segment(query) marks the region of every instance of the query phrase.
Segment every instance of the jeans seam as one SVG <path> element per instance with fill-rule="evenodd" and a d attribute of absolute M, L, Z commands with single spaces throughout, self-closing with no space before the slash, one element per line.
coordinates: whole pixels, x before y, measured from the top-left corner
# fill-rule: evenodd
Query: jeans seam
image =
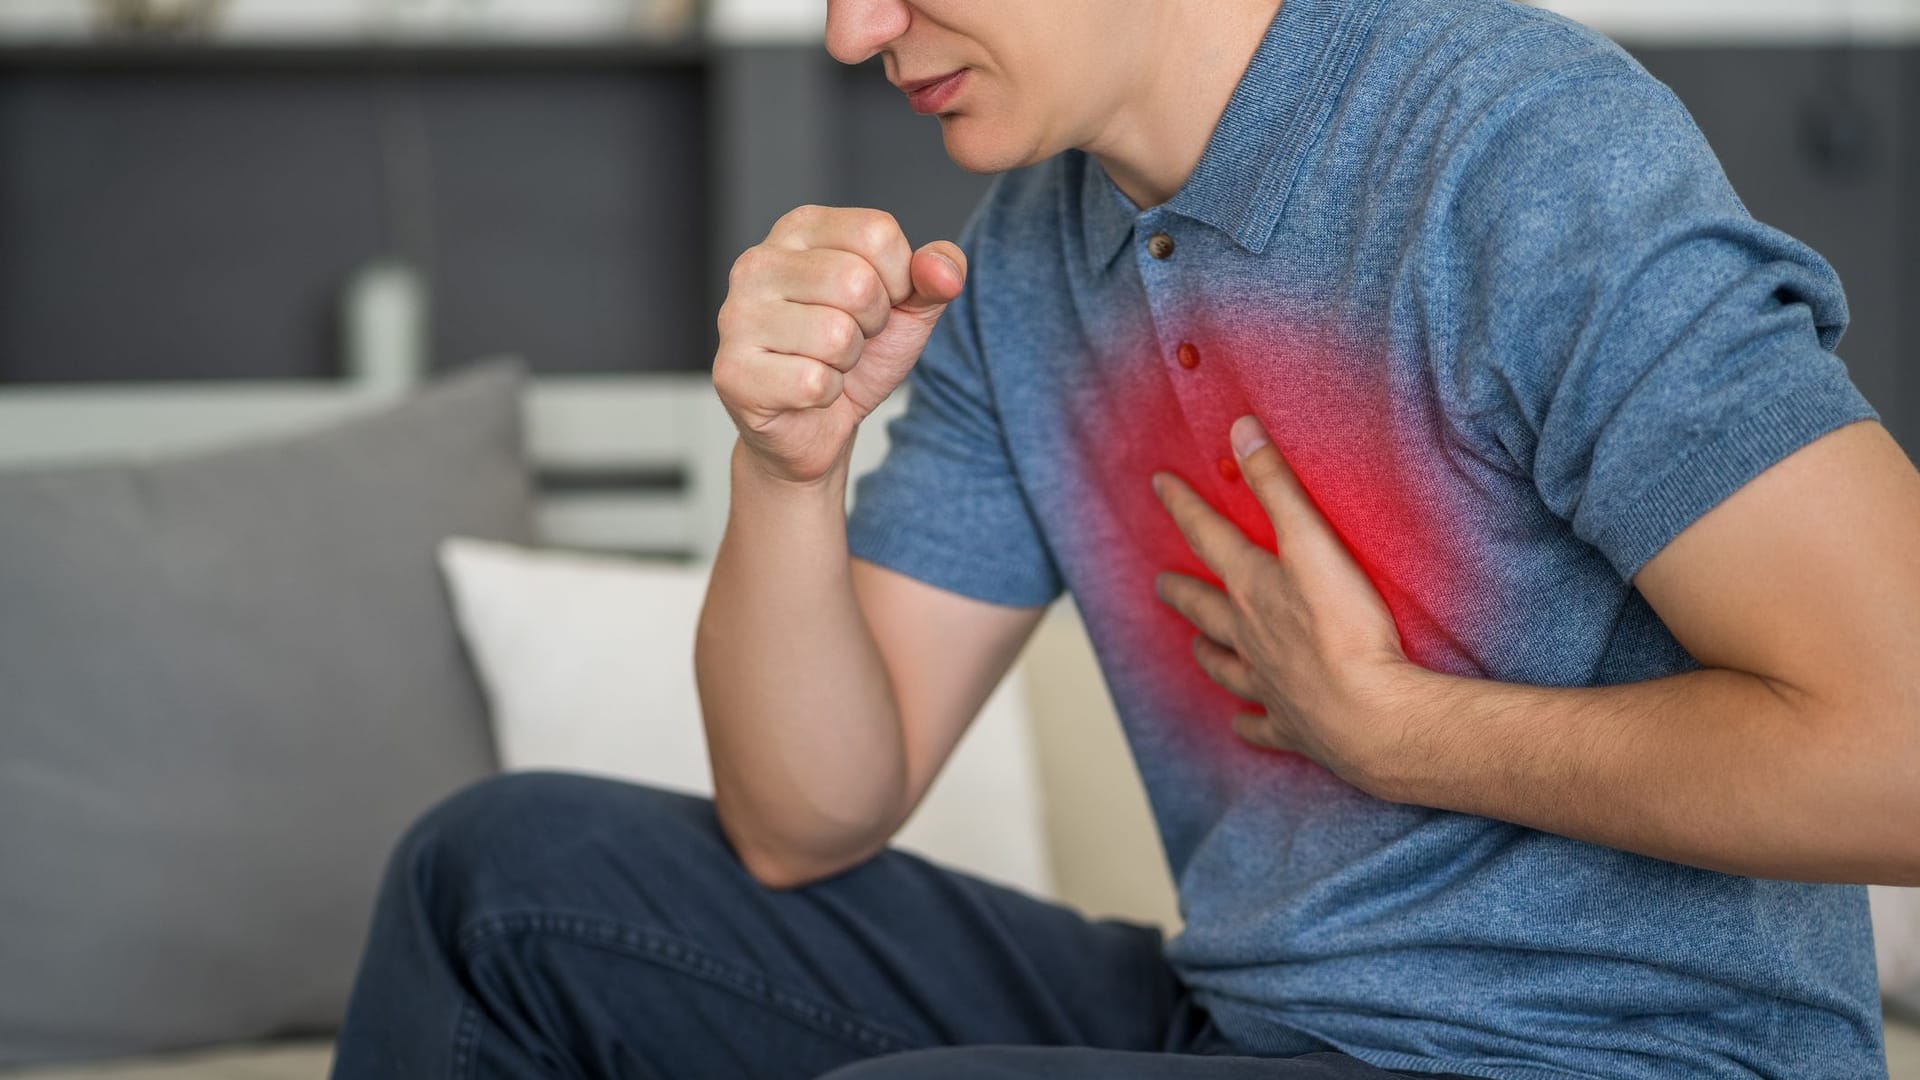
<path fill-rule="evenodd" d="M 478 1061 L 478 1045 L 481 1037 L 483 1017 L 471 998 L 462 1001 L 456 1024 L 451 1073 L 456 1078 L 473 1077 Z"/>
<path fill-rule="evenodd" d="M 468 923 L 458 934 L 457 946 L 463 960 L 492 940 L 520 933 L 538 932 L 564 938 L 587 946 L 609 950 L 667 967 L 786 1014 L 791 1019 L 860 1048 L 885 1053 L 916 1048 L 920 1044 L 906 1035 L 779 986 L 757 970 L 731 963 L 679 936 L 604 919 L 536 912 L 491 914 Z"/>

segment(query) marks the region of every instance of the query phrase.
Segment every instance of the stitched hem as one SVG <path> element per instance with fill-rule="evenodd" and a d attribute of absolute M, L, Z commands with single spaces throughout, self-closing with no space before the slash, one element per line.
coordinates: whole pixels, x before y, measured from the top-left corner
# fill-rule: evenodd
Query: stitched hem
<path fill-rule="evenodd" d="M 474 1077 L 479 1057 L 478 1049 L 483 1029 L 483 1019 L 480 1012 L 470 999 L 462 1002 L 455 1033 L 450 1073 L 457 1078 Z"/>
<path fill-rule="evenodd" d="M 1880 417 L 1850 382 L 1817 371 L 1812 377 L 1785 385 L 1773 400 L 1720 434 L 1718 438 L 1676 458 L 1645 484 L 1621 498 L 1606 526 L 1590 542 L 1612 562 L 1623 581 L 1628 581 L 1683 530 L 1775 464 L 1827 434 L 1854 423 Z"/>
<path fill-rule="evenodd" d="M 887 1053 L 918 1048 L 921 1044 L 905 1035 L 775 984 L 761 973 L 730 962 L 672 935 L 600 919 L 530 912 L 498 914 L 482 918 L 461 929 L 456 946 L 464 961 L 493 941 L 513 935 L 537 933 L 563 938 L 585 946 L 623 954 L 672 969 L 757 1003 L 800 1024 L 866 1052 Z M 479 1035 L 477 1022 L 469 1047 L 477 1046 Z"/>
<path fill-rule="evenodd" d="M 911 526 L 911 514 L 885 513 L 870 507 L 866 514 L 848 518 L 848 554 L 948 591 L 993 604 L 1018 607 L 1045 607 L 1060 597 L 1063 588 L 1043 571 L 1031 571 L 1011 560 L 996 564 L 985 562 L 976 551 L 961 549 L 943 541 L 931 539 Z"/>

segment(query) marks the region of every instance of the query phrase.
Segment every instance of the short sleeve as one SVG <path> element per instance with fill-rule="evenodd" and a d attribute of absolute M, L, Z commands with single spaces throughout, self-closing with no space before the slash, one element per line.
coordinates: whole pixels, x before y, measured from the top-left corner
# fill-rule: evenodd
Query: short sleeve
<path fill-rule="evenodd" d="M 847 527 L 850 554 L 955 593 L 1006 606 L 1038 607 L 1049 604 L 1064 591 L 1060 574 L 1014 469 L 979 343 L 977 298 L 987 290 L 993 255 L 979 251 L 977 241 L 983 216 L 991 211 L 991 192 L 959 238 L 969 257 L 969 281 L 961 296 L 950 304 L 905 383 L 907 408 L 887 425 L 889 447 L 881 463 L 858 480 Z"/>
<path fill-rule="evenodd" d="M 1667 88 L 1624 59 L 1603 74 L 1563 79 L 1492 110 L 1459 158 L 1429 267 L 1431 293 L 1449 298 L 1442 315 L 1448 412 L 1532 480 L 1544 504 L 1628 580 L 1679 532 L 1772 464 L 1834 428 L 1877 416 L 1833 352 L 1848 320 L 1843 290 L 1832 268 L 1809 247 L 1749 216 L 1692 118 Z"/>

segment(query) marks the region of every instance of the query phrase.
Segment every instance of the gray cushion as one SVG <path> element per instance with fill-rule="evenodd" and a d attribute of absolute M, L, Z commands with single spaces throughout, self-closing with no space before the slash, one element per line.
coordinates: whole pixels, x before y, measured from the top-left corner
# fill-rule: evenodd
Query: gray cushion
<path fill-rule="evenodd" d="M 467 372 L 404 402 L 328 430 L 225 451 L 141 464 L 0 473 L 0 1064 L 131 1052 L 333 1027 L 343 1009 L 383 861 L 397 835 L 432 800 L 495 767 L 484 706 L 435 567 L 435 544 L 449 534 L 530 540 L 531 502 L 519 421 L 523 372 L 496 364 Z"/>
<path fill-rule="evenodd" d="M 240 1044 L 211 1049 L 101 1062 L 33 1066 L 20 1070 L 0 1070 L 3 1080 L 324 1080 L 329 1074 L 332 1056 L 331 1040 L 292 1040 L 269 1044 Z"/>

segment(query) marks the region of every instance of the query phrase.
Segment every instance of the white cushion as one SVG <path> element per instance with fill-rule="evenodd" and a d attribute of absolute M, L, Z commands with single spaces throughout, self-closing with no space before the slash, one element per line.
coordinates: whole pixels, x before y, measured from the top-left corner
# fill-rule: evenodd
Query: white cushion
<path fill-rule="evenodd" d="M 692 661 L 694 636 L 707 578 L 707 567 L 573 552 L 535 550 L 457 537 L 443 543 L 440 559 L 454 598 L 458 621 L 486 691 L 503 763 L 507 769 L 559 769 L 614 777 L 700 794 L 712 791 Z M 896 843 L 958 868 L 1042 895 L 1052 895 L 1022 669 L 1017 666 L 994 694 Z"/>
<path fill-rule="evenodd" d="M 1881 990 L 1889 995 L 1904 992 L 1920 1003 L 1920 889 L 1872 886 L 1869 890 L 1874 929 L 1876 957 Z"/>

